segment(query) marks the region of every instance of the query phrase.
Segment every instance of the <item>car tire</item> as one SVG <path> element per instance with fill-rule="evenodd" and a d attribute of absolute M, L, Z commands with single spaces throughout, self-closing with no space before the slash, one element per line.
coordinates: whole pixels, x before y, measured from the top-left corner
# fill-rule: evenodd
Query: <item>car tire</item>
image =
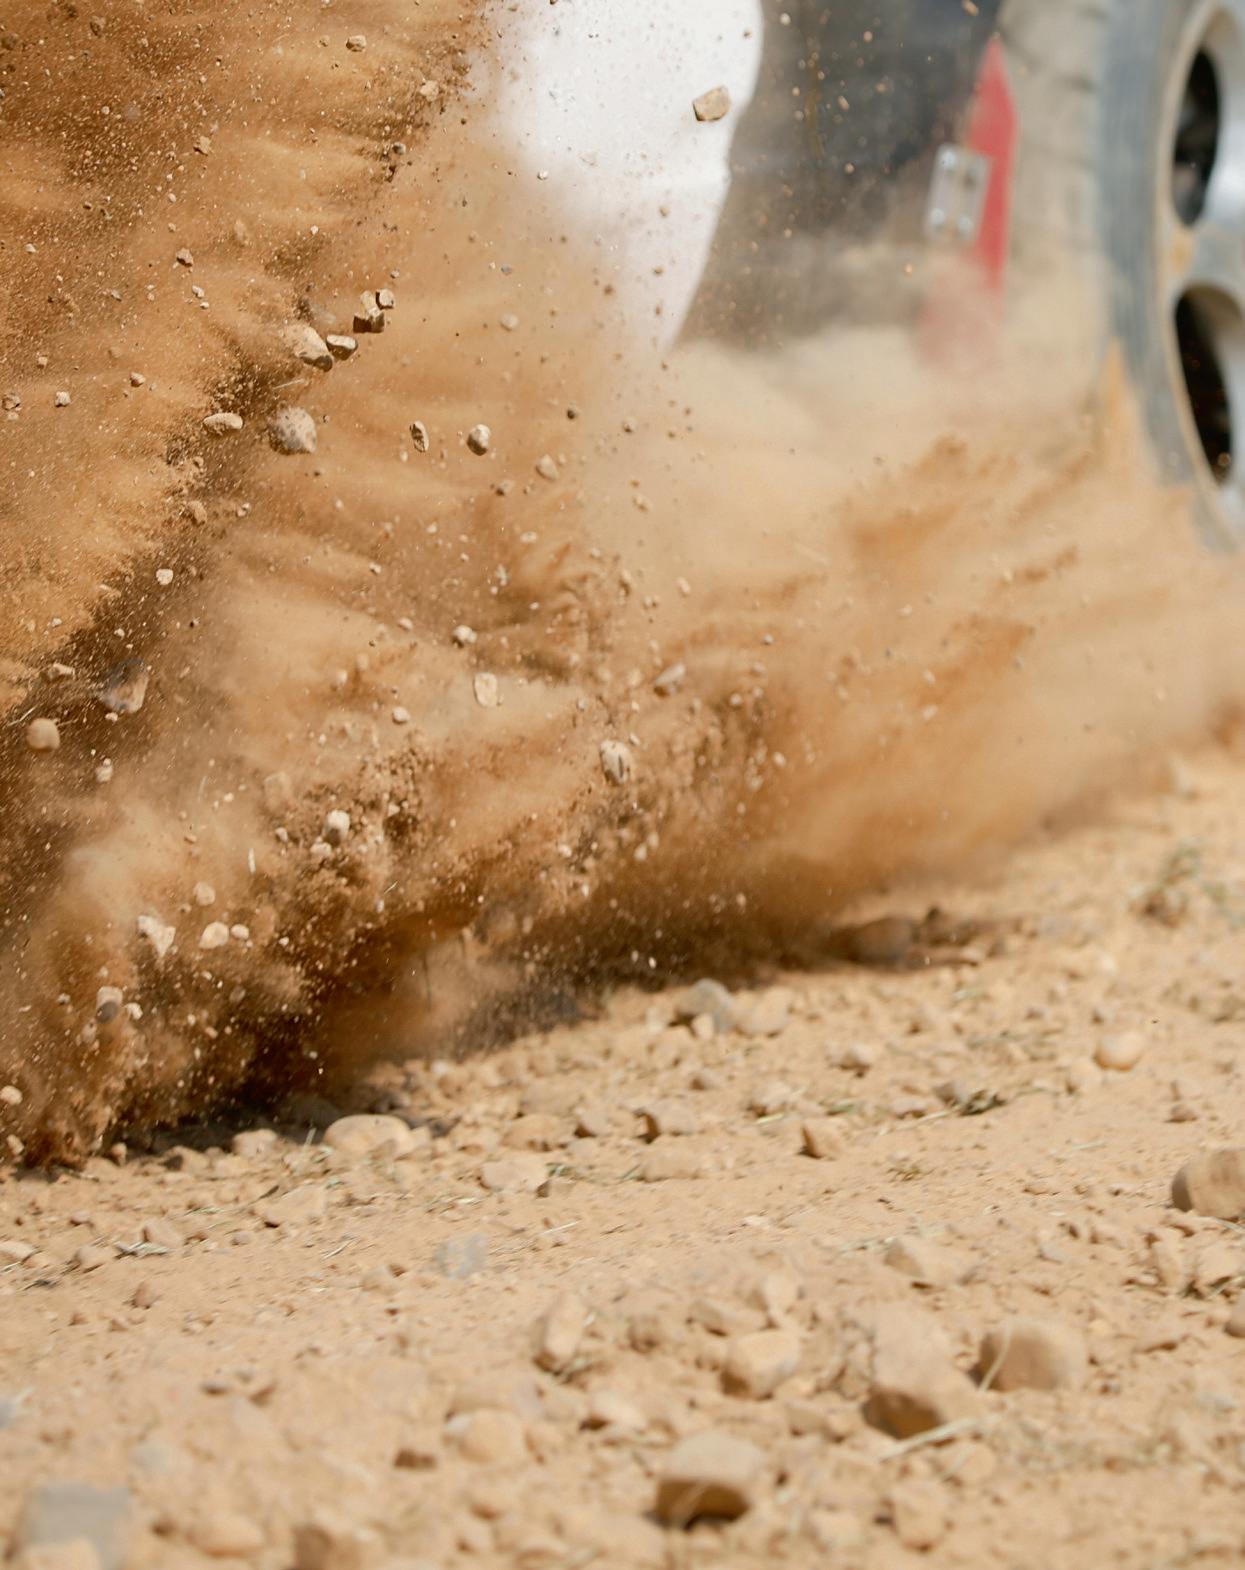
<path fill-rule="evenodd" d="M 1019 285 L 1038 280 L 1050 291 L 1054 320 L 1065 323 L 1071 353 L 1085 347 L 1099 370 L 1111 342 L 1119 344 L 1162 480 L 1191 490 L 1197 528 L 1211 547 L 1231 550 L 1245 544 L 1245 0 L 1007 0 L 998 18 L 1022 125 L 1013 193 L 1013 262 Z"/>

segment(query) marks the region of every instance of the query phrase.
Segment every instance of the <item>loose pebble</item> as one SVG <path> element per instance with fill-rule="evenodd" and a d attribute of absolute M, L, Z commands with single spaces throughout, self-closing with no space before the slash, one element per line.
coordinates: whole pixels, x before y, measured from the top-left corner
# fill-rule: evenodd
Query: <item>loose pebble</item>
<path fill-rule="evenodd" d="M 1245 1215 L 1245 1148 L 1226 1148 L 1211 1152 L 1203 1152 L 1191 1158 L 1177 1173 L 1172 1182 L 1171 1197 L 1174 1208 L 1230 1221 L 1236 1220 Z"/>
<path fill-rule="evenodd" d="M 228 925 L 218 921 L 210 923 L 202 930 L 199 940 L 199 948 L 206 951 L 217 950 L 226 947 L 230 941 L 230 931 Z"/>
<path fill-rule="evenodd" d="M 344 844 L 350 834 L 352 825 L 350 814 L 343 809 L 331 809 L 325 816 L 321 831 L 323 839 L 329 846 L 338 847 Z"/>
<path fill-rule="evenodd" d="M 891 1491 L 889 1503 L 892 1521 L 896 1535 L 905 1548 L 919 1552 L 927 1552 L 938 1545 L 947 1533 L 949 1521 L 949 1499 L 945 1487 L 931 1480 L 911 1479 L 897 1484 Z"/>
<path fill-rule="evenodd" d="M 721 120 L 730 112 L 731 100 L 728 89 L 724 86 L 717 86 L 694 98 L 692 107 L 697 122 L 715 122 Z"/>
<path fill-rule="evenodd" d="M 330 334 L 325 336 L 324 342 L 335 361 L 340 361 L 348 359 L 355 354 L 359 346 L 357 338 L 351 335 L 341 334 Z"/>
<path fill-rule="evenodd" d="M 624 784 L 631 776 L 634 766 L 631 751 L 626 745 L 615 740 L 606 740 L 600 744 L 599 752 L 602 770 L 607 780 L 616 785 Z"/>
<path fill-rule="evenodd" d="M 1104 1037 L 1095 1048 L 1095 1061 L 1101 1069 L 1117 1072 L 1127 1072 L 1134 1068 L 1144 1055 L 1146 1043 L 1144 1038 L 1138 1031 L 1124 1034 Z"/>
<path fill-rule="evenodd" d="M 768 1329 L 739 1337 L 730 1344 L 723 1370 L 723 1385 L 728 1392 L 759 1400 L 769 1397 L 785 1381 L 795 1374 L 800 1362 L 800 1340 L 795 1332 L 783 1329 Z"/>
<path fill-rule="evenodd" d="M 245 1558 L 262 1550 L 266 1542 L 265 1534 L 258 1524 L 248 1517 L 232 1511 L 215 1511 L 201 1515 L 190 1534 L 191 1543 L 201 1552 L 213 1558 Z"/>
<path fill-rule="evenodd" d="M 477 424 L 468 431 L 466 439 L 467 445 L 471 452 L 479 456 L 484 456 L 489 451 L 491 443 L 491 430 L 486 424 Z"/>
<path fill-rule="evenodd" d="M 422 421 L 416 420 L 411 422 L 409 430 L 413 446 L 418 453 L 425 454 L 430 450 L 430 435 L 427 427 Z"/>
<path fill-rule="evenodd" d="M 966 1280 L 972 1270 L 972 1261 L 966 1255 L 924 1237 L 898 1237 L 889 1246 L 884 1256 L 886 1264 L 901 1274 L 910 1278 L 918 1285 L 937 1288 L 950 1286 Z"/>
<path fill-rule="evenodd" d="M 268 422 L 268 431 L 271 444 L 277 450 L 286 454 L 311 454 L 317 450 L 317 433 L 314 419 L 306 410 L 294 405 L 278 410 Z"/>
<path fill-rule="evenodd" d="M 332 369 L 335 361 L 328 344 L 314 328 L 304 323 L 296 323 L 285 327 L 282 340 L 290 354 L 302 363 L 326 371 Z"/>
<path fill-rule="evenodd" d="M 878 1311 L 872 1358 L 871 1380 L 865 1411 L 868 1422 L 902 1440 L 954 1422 L 975 1418 L 981 1412 L 981 1398 L 969 1378 L 953 1364 L 945 1338 L 935 1322 L 910 1310 L 887 1308 Z"/>
<path fill-rule="evenodd" d="M 540 1320 L 537 1327 L 535 1360 L 540 1367 L 551 1373 L 564 1373 L 575 1359 L 587 1325 L 588 1313 L 586 1305 L 575 1293 L 561 1293 Z"/>
<path fill-rule="evenodd" d="M 391 1157 L 408 1154 L 416 1148 L 416 1140 L 410 1127 L 399 1118 L 380 1114 L 358 1114 L 337 1119 L 326 1128 L 323 1135 L 324 1144 L 344 1155 L 356 1157 L 381 1154 Z"/>
<path fill-rule="evenodd" d="M 656 1518 L 667 1524 L 683 1528 L 700 1519 L 736 1520 L 756 1505 L 761 1499 L 767 1476 L 767 1464 L 764 1452 L 749 1440 L 712 1429 L 685 1438 L 667 1455 L 659 1473 L 655 1503 Z"/>
<path fill-rule="evenodd" d="M 379 1560 L 382 1544 L 376 1533 L 369 1528 L 356 1524 L 333 1510 L 321 1509 L 308 1518 L 296 1524 L 293 1531 L 293 1555 L 295 1570 L 372 1570 Z"/>
<path fill-rule="evenodd" d="M 1074 1327 L 1057 1321 L 1019 1317 L 1006 1322 L 983 1337 L 977 1364 L 978 1377 L 1001 1392 L 1027 1388 L 1041 1390 L 1077 1389 L 1084 1383 L 1088 1373 L 1088 1353 L 1083 1336 Z"/>
<path fill-rule="evenodd" d="M 231 411 L 221 411 L 210 414 L 202 422 L 204 428 L 212 435 L 220 437 L 242 430 L 244 423 L 242 417 Z"/>
<path fill-rule="evenodd" d="M 61 742 L 59 727 L 55 721 L 46 717 L 39 717 L 30 721 L 26 729 L 26 745 L 32 751 L 44 753 L 58 750 Z"/>
<path fill-rule="evenodd" d="M 832 1160 L 843 1154 L 844 1144 L 839 1120 L 827 1117 L 805 1120 L 801 1125 L 802 1148 L 805 1154 L 817 1160 Z"/>
<path fill-rule="evenodd" d="M 543 1157 L 534 1153 L 516 1152 L 482 1164 L 480 1171 L 480 1180 L 484 1188 L 492 1192 L 503 1193 L 507 1192 L 534 1193 L 548 1180 L 548 1165 Z"/>

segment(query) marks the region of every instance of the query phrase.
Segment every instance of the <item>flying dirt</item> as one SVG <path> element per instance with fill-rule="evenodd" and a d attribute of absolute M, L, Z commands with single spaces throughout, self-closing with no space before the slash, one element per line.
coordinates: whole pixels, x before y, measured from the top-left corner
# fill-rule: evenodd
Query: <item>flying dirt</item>
<path fill-rule="evenodd" d="M 1122 386 L 1094 421 L 1061 401 L 1057 371 L 1035 354 L 1052 301 L 1041 284 L 992 364 L 922 364 L 898 333 L 840 332 L 762 357 L 637 329 L 624 252 L 589 227 L 492 113 L 501 73 L 482 22 L 453 7 L 372 1 L 342 19 L 321 7 L 220 5 L 210 18 L 14 7 L 5 32 L 4 469 L 5 836 L 0 1129 L 16 1159 L 79 1161 L 119 1130 L 356 1075 L 369 1059 L 465 1049 L 614 979 L 650 980 L 820 958 L 842 902 L 861 890 L 998 849 L 1220 719 L 1242 688 L 1240 641 L 1228 638 L 1238 574 L 1194 545 L 1183 498 L 1153 485 Z"/>

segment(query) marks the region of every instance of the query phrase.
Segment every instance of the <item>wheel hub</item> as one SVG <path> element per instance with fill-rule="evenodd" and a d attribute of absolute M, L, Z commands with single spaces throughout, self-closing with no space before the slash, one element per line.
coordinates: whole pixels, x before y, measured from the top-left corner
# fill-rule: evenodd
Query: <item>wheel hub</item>
<path fill-rule="evenodd" d="M 1160 302 L 1169 322 L 1172 374 L 1191 456 L 1230 539 L 1245 545 L 1245 0 L 1208 0 L 1193 8 L 1174 66 L 1165 126 L 1166 158 L 1160 169 L 1166 189 L 1160 192 Z"/>

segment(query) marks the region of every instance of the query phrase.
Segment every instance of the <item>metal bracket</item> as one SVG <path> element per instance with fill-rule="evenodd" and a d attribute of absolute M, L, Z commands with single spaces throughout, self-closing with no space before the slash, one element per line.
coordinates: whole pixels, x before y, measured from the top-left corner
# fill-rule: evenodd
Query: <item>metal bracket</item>
<path fill-rule="evenodd" d="M 940 147 L 936 156 L 925 216 L 925 233 L 932 240 L 964 247 L 973 245 L 978 239 L 993 167 L 992 158 L 957 145 L 947 144 Z"/>

